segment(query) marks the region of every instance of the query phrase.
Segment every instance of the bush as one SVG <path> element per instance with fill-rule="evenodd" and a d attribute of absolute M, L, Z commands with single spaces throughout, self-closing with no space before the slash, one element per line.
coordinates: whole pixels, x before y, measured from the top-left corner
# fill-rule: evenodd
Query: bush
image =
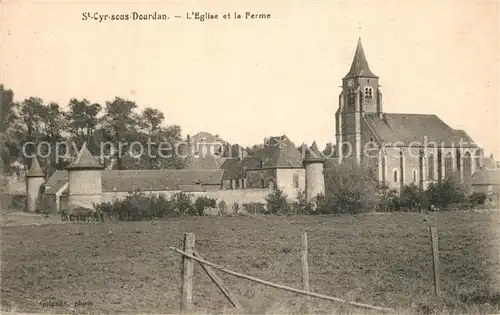
<path fill-rule="evenodd" d="M 227 205 L 226 201 L 222 200 L 220 202 L 219 200 L 218 207 L 220 211 L 220 213 L 226 213 L 227 211 Z"/>
<path fill-rule="evenodd" d="M 292 203 L 291 207 L 290 207 L 292 215 L 293 214 L 311 214 L 315 211 L 314 203 L 306 201 L 306 192 L 300 189 L 297 195 L 297 201 Z"/>
<path fill-rule="evenodd" d="M 401 208 L 401 204 L 398 192 L 396 189 L 391 189 L 387 186 L 380 186 L 378 190 L 379 196 L 379 200 L 377 210 L 381 212 L 390 212 L 399 211 Z"/>
<path fill-rule="evenodd" d="M 398 203 L 400 208 L 402 208 L 413 211 L 415 210 L 419 210 L 421 207 L 423 196 L 423 191 L 418 186 L 414 184 L 405 185 L 401 190 Z"/>
<path fill-rule="evenodd" d="M 453 179 L 446 179 L 441 182 L 437 183 L 431 183 L 428 187 L 425 193 L 426 203 L 431 207 L 436 207 L 442 210 L 450 210 L 451 205 L 456 204 L 462 203 L 468 199 L 466 189 L 462 184 L 457 181 Z"/>
<path fill-rule="evenodd" d="M 238 213 L 238 212 L 240 208 L 240 207 L 239 203 L 235 202 L 234 201 L 232 208 L 233 209 L 233 213 L 236 213 L 234 214 Z"/>
<path fill-rule="evenodd" d="M 258 214 L 256 213 L 262 214 L 266 213 L 266 211 L 265 204 L 256 202 L 253 202 L 249 203 L 244 203 L 242 206 L 245 211 L 249 213 Z"/>
<path fill-rule="evenodd" d="M 175 210 L 176 208 L 178 212 L 181 215 L 196 215 L 197 213 L 193 204 L 192 199 L 193 196 L 191 194 L 187 194 L 183 192 L 179 192 L 174 194 L 171 199 L 172 202 Z"/>
<path fill-rule="evenodd" d="M 349 213 L 357 213 L 370 211 L 374 211 L 379 203 L 379 193 L 377 188 L 378 182 L 372 170 L 356 163 L 345 162 L 325 171 L 325 190 L 326 188 L 325 199 L 322 201 L 325 207 L 323 211 L 346 214 Z"/>
<path fill-rule="evenodd" d="M 131 192 L 124 199 L 101 203 L 94 205 L 96 217 L 104 221 L 104 217 L 115 219 L 122 221 L 133 221 L 150 220 L 158 218 L 163 218 L 181 215 L 199 215 L 191 200 L 192 196 L 181 192 L 173 195 L 169 200 L 164 194 L 151 194 L 147 195 L 142 192 Z M 215 204 L 211 202 L 209 204 Z"/>
<path fill-rule="evenodd" d="M 276 187 L 274 187 L 272 192 L 268 194 L 265 198 L 265 199 L 267 203 L 267 213 L 272 214 L 276 214 L 281 213 L 281 214 L 290 212 L 289 211 L 289 205 L 287 199 L 287 195 L 280 189 Z"/>

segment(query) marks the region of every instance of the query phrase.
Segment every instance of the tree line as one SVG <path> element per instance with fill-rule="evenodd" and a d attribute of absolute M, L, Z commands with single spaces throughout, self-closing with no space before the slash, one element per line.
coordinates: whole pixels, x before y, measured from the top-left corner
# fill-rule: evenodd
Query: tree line
<path fill-rule="evenodd" d="M 14 92 L 0 84 L 0 141 L 1 151 L 0 168 L 4 174 L 11 174 L 13 170 L 11 164 L 16 161 L 28 166 L 30 161 L 23 153 L 23 144 L 30 142 L 38 143 L 43 142 L 48 144 L 40 148 L 42 155 L 48 157 L 40 159 L 40 163 L 45 170 L 45 174 L 51 174 L 57 169 L 62 169 L 68 164 L 70 159 L 62 160 L 56 158 L 56 143 L 66 142 L 74 145 L 79 149 L 85 142 L 92 154 L 97 155 L 104 153 L 107 155 L 112 152 L 100 152 L 102 142 L 121 143 L 141 142 L 146 148 L 148 139 L 153 143 L 167 142 L 174 146 L 182 140 L 181 127 L 177 125 L 166 125 L 164 115 L 159 109 L 148 107 L 139 112 L 137 103 L 123 98 L 117 97 L 102 104 L 92 102 L 87 99 L 72 98 L 65 108 L 55 102 L 45 103 L 40 97 L 30 97 L 20 102 L 14 102 Z M 164 168 L 175 169 L 183 167 L 183 161 L 174 155 L 168 158 L 158 159 L 143 155 L 139 159 L 133 158 L 126 154 L 128 148 L 124 147 L 121 154 L 116 153 L 110 157 L 116 159 L 116 169 L 147 169 Z M 31 145 L 25 147 L 30 155 L 34 153 L 35 147 Z M 158 147 L 152 144 L 151 150 L 154 154 Z M 59 150 L 71 150 L 71 146 L 67 148 L 61 145 Z M 66 152 L 58 152 L 60 156 L 64 156 Z M 49 155 L 48 146 L 52 147 Z M 77 152 L 67 152 L 73 155 Z"/>

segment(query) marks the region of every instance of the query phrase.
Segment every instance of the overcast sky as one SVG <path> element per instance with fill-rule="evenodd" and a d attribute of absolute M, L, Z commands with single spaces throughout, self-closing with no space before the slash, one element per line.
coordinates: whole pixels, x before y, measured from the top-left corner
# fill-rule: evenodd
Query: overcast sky
<path fill-rule="evenodd" d="M 500 55 L 498 2 L 440 2 L 352 1 L 346 2 L 308 1 L 201 1 L 194 2 L 86 1 L 7 1 L 2 4 L 1 82 L 13 90 L 17 101 L 33 96 L 66 105 L 71 97 L 84 98 L 101 103 L 119 96 L 135 101 L 140 108 L 153 107 L 164 111 L 167 124 L 180 124 L 185 135 L 205 131 L 218 134 L 227 141 L 248 145 L 260 143 L 265 136 L 285 134 L 298 145 L 316 140 L 321 147 L 327 142 L 335 142 L 334 114 L 338 107 L 339 86 L 351 63 L 357 40 L 360 35 L 371 70 L 378 76 L 384 92 L 384 112 L 436 114 L 453 128 L 465 129 L 486 152 L 500 156 L 499 135 L 500 112 L 499 81 Z M 160 12 L 172 17 L 167 21 L 102 21 L 82 20 L 82 13 L 124 14 L 134 12 L 146 13 Z M 272 18 L 267 20 L 223 20 L 222 13 L 235 12 L 271 13 Z M 192 11 L 219 13 L 219 20 L 185 20 L 186 13 Z"/>

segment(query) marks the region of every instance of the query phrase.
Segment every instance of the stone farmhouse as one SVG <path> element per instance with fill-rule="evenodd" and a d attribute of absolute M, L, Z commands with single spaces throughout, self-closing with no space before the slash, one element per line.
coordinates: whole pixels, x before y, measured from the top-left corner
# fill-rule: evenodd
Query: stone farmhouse
<path fill-rule="evenodd" d="M 188 169 L 176 170 L 106 170 L 84 145 L 74 161 L 64 170 L 57 171 L 45 181 L 43 172 L 36 157 L 32 161 L 30 169 L 27 173 L 29 210 L 34 212 L 42 193 L 54 211 L 79 207 L 92 208 L 94 204 L 123 198 L 131 192 L 140 191 L 147 193 L 170 195 L 180 192 L 206 196 L 225 201 L 228 205 L 258 202 L 264 203 L 264 199 L 275 186 L 281 189 L 293 200 L 300 191 L 308 191 L 307 197 L 311 199 L 324 191 L 323 161 L 315 143 L 304 157 L 297 148 L 285 135 L 271 138 L 271 142 L 264 146 L 266 161 L 258 160 L 252 157 L 223 159 L 216 155 L 194 155 L 195 162 L 189 160 Z"/>

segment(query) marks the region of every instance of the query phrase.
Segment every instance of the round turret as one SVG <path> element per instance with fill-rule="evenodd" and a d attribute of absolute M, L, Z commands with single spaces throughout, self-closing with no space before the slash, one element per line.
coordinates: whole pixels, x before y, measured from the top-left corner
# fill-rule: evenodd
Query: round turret
<path fill-rule="evenodd" d="M 319 150 L 317 146 L 316 142 L 314 142 L 309 150 L 306 151 L 305 156 L 303 162 L 305 166 L 306 178 L 306 200 L 311 203 L 318 195 L 322 195 L 325 193 L 324 170 L 324 165 L 325 159 L 323 155 Z"/>
<path fill-rule="evenodd" d="M 26 175 L 27 181 L 27 210 L 34 213 L 37 209 L 37 203 L 40 196 L 40 187 L 44 184 L 45 180 L 45 176 L 43 171 L 40 166 L 39 162 L 36 156 L 32 158 L 31 166 Z"/>
<path fill-rule="evenodd" d="M 104 167 L 100 164 L 97 161 L 92 155 L 85 144 L 84 144 L 77 157 L 74 162 L 67 167 L 68 173 L 68 210 L 70 211 L 75 208 L 81 207 L 85 208 L 92 209 L 94 203 L 100 203 L 102 192 L 102 175 L 101 173 Z"/>

